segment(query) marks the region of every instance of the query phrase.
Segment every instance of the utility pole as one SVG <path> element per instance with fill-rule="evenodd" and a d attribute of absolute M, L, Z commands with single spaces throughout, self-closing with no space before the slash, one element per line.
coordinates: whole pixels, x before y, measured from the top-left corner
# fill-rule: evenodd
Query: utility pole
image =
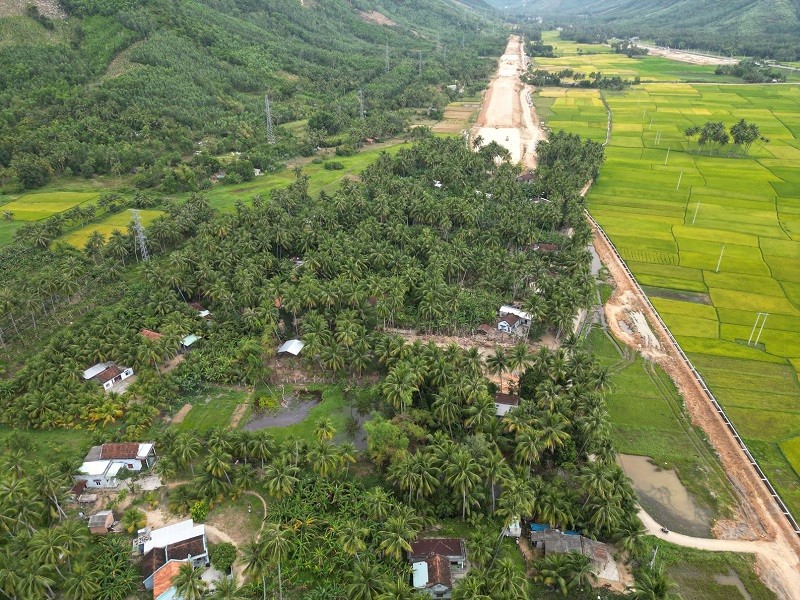
<path fill-rule="evenodd" d="M 650 569 L 653 569 L 655 562 L 656 557 L 659 547 L 660 546 L 656 546 L 653 551 L 653 555 L 650 562 Z"/>
<path fill-rule="evenodd" d="M 364 100 L 363 89 L 359 89 L 358 96 L 359 100 L 359 104 L 360 118 L 363 122 L 365 119 L 365 111 Z"/>
<path fill-rule="evenodd" d="M 269 100 L 268 95 L 265 95 L 265 114 L 267 130 L 267 136 L 269 144 L 275 144 L 275 138 L 273 122 L 270 103 Z"/>
<path fill-rule="evenodd" d="M 131 210 L 133 227 L 135 235 L 135 243 L 142 261 L 148 261 L 150 259 L 146 244 L 146 237 L 139 213 L 137 210 Z"/>
<path fill-rule="evenodd" d="M 716 268 L 715 273 L 718 273 L 719 271 L 725 248 L 725 246 L 723 243 L 719 258 Z"/>

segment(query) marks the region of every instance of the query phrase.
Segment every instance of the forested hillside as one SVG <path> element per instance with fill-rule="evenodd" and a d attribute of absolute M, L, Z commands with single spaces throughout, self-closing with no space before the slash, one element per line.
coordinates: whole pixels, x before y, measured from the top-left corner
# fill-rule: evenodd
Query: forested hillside
<path fill-rule="evenodd" d="M 159 3 L 151 0 L 62 0 L 65 18 L 50 18 L 31 6 L 24 14 L 0 19 L 0 187 L 38 188 L 55 175 L 135 174 L 138 188 L 166 186 L 165 191 L 190 190 L 208 185 L 209 161 L 196 153 L 245 152 L 256 168 L 274 170 L 284 158 L 312 152 L 317 145 L 357 144 L 365 137 L 382 138 L 402 130 L 405 108 L 441 109 L 448 100 L 445 85 L 480 86 L 495 66 L 490 58 L 503 48 L 504 34 L 485 21 L 488 8 L 477 0 L 470 4 L 483 9 L 480 17 L 465 4 L 426 0 L 401 2 L 327 0 L 323 2 L 292 0 L 184 0 Z M 270 94 L 278 143 L 267 144 L 263 95 Z M 319 115 L 310 134 L 282 125 Z M 366 120 L 360 121 L 357 90 L 364 89 Z"/>
<path fill-rule="evenodd" d="M 494 4 L 500 6 L 510 5 L 511 10 L 534 16 L 556 19 L 562 24 L 571 23 L 585 34 L 586 40 L 613 35 L 653 38 L 658 44 L 673 47 L 700 48 L 727 53 L 774 57 L 783 60 L 793 60 L 800 57 L 800 2 L 796 0 L 729 0 L 722 2 L 715 0 L 536 0 L 532 2 L 501 2 L 494 0 Z"/>

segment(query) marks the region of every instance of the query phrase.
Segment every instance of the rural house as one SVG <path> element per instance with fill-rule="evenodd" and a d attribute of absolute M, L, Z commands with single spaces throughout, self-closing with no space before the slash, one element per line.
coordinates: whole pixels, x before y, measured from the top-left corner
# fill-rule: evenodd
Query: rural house
<path fill-rule="evenodd" d="M 522 335 L 526 329 L 530 326 L 532 318 L 530 314 L 516 307 L 508 305 L 502 305 L 498 311 L 499 317 L 497 324 L 497 330 L 513 334 Z"/>
<path fill-rule="evenodd" d="M 126 367 L 120 367 L 111 362 L 99 363 L 87 369 L 83 373 L 83 380 L 91 380 L 101 384 L 105 390 L 109 390 L 119 382 L 131 377 L 134 373 L 132 368 Z"/>
<path fill-rule="evenodd" d="M 415 588 L 426 592 L 431 598 L 442 599 L 451 599 L 455 580 L 463 578 L 466 574 L 466 552 L 463 540 L 452 538 L 429 538 L 419 539 L 412 543 L 409 558 L 412 568 L 412 583 Z"/>
<path fill-rule="evenodd" d="M 511 409 L 519 405 L 520 401 L 520 397 L 516 395 L 497 392 L 494 396 L 495 407 L 497 416 L 502 417 L 506 415 Z"/>
<path fill-rule="evenodd" d="M 572 552 L 582 554 L 590 559 L 594 574 L 600 578 L 612 581 L 619 581 L 619 574 L 615 560 L 604 543 L 589 539 L 575 532 L 564 532 L 550 528 L 545 525 L 531 524 L 531 533 L 530 538 L 533 548 L 542 552 L 545 556 L 551 554 L 562 554 Z"/>
<path fill-rule="evenodd" d="M 182 338 L 180 344 L 180 353 L 185 353 L 191 350 L 194 345 L 201 339 L 201 336 L 191 334 Z"/>
<path fill-rule="evenodd" d="M 156 457 L 153 443 L 137 443 L 111 443 L 93 447 L 86 456 L 79 470 L 79 474 L 75 476 L 76 481 L 84 481 L 87 488 L 114 488 L 118 486 L 117 474 L 124 468 L 130 471 L 137 472 L 150 467 L 154 462 Z"/>
<path fill-rule="evenodd" d="M 104 535 L 109 532 L 114 521 L 113 512 L 110 510 L 104 510 L 90 516 L 88 522 L 88 528 L 92 534 L 100 535 Z"/>
<path fill-rule="evenodd" d="M 157 342 L 163 338 L 163 335 L 157 332 L 147 329 L 143 329 L 139 332 L 141 336 L 151 341 Z"/>
<path fill-rule="evenodd" d="M 193 520 L 189 519 L 172 525 L 153 530 L 148 528 L 141 530 L 132 545 L 142 554 L 142 570 L 145 588 L 154 591 L 154 598 L 158 598 L 171 588 L 171 582 L 183 562 L 191 561 L 196 567 L 205 566 L 209 563 L 207 542 L 204 524 L 194 524 Z M 157 583 L 160 595 L 155 595 Z"/>

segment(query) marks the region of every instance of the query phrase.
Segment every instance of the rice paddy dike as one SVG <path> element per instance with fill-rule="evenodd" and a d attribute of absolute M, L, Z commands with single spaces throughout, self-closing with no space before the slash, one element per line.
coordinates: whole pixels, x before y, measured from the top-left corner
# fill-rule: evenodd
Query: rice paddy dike
<path fill-rule="evenodd" d="M 759 463 L 797 519 L 800 514 L 800 234 L 800 84 L 744 85 L 698 75 L 697 70 L 713 71 L 713 66 L 681 65 L 693 72 L 675 78 L 676 66 L 662 77 L 652 75 L 662 58 L 631 59 L 613 54 L 613 61 L 626 61 L 624 68 L 654 82 L 632 86 L 621 92 L 602 92 L 614 119 L 601 175 L 588 195 L 590 212 L 609 235 L 668 326 L 710 386 Z M 544 88 L 533 97 L 540 117 L 551 130 L 563 129 L 605 141 L 607 115 L 600 91 L 589 89 Z M 685 128 L 711 121 L 723 121 L 728 128 L 740 119 L 757 124 L 770 143 L 756 142 L 747 154 L 727 148 L 717 154 L 684 137 Z M 585 62 L 587 58 L 568 54 L 558 59 L 536 59 L 533 68 L 565 68 L 563 64 Z M 758 313 L 769 313 L 765 319 L 753 330 Z M 606 75 L 616 74 L 613 69 L 599 68 Z M 582 52 L 590 52 L 596 47 L 582 46 Z"/>

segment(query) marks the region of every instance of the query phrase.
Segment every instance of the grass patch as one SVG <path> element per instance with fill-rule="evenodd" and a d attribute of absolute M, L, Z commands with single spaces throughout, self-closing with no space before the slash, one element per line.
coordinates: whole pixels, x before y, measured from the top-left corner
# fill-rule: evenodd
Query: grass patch
<path fill-rule="evenodd" d="M 345 165 L 343 170 L 326 170 L 322 163 L 308 163 L 302 167 L 302 173 L 308 177 L 309 193 L 316 196 L 321 190 L 332 192 L 346 176 L 356 176 L 379 157 L 382 152 L 394 154 L 406 144 L 398 143 L 389 146 L 368 149 L 349 157 L 335 157 L 336 161 Z M 242 184 L 216 185 L 210 190 L 204 193 L 213 207 L 223 211 L 233 210 L 237 201 L 250 201 L 255 194 L 267 197 L 271 191 L 287 187 L 295 180 L 296 176 L 293 169 L 287 168 L 277 173 L 259 177 L 252 181 Z"/>
<path fill-rule="evenodd" d="M 588 346 L 604 367 L 610 370 L 610 391 L 606 394 L 614 446 L 619 452 L 650 457 L 660 464 L 666 463 L 677 472 L 678 477 L 700 506 L 711 511 L 713 518 L 725 513 L 734 500 L 726 478 L 710 447 L 700 432 L 692 426 L 683 409 L 682 399 L 669 378 L 659 367 L 646 363 L 642 357 L 625 347 L 622 354 L 601 329 L 594 327 L 587 337 Z"/>
<path fill-rule="evenodd" d="M 132 218 L 131 210 L 124 210 L 120 212 L 106 217 L 96 223 L 90 224 L 80 228 L 61 237 L 60 240 L 79 248 L 83 248 L 93 232 L 99 231 L 106 240 L 115 230 L 119 230 L 125 233 Z M 139 215 L 143 225 L 147 226 L 164 213 L 158 210 L 139 210 Z"/>
<path fill-rule="evenodd" d="M 24 225 L 24 222 L 16 221 L 0 221 L 0 247 L 9 244 L 13 241 L 15 231 Z M 0 214 L 2 211 L 2 207 L 0 207 Z"/>
<path fill-rule="evenodd" d="M 721 552 L 710 552 L 677 546 L 647 535 L 645 542 L 650 556 L 658 545 L 658 561 L 664 565 L 667 576 L 675 582 L 684 600 L 718 600 L 722 598 L 741 598 L 741 593 L 735 586 L 719 584 L 716 576 L 727 576 L 733 573 L 737 575 L 753 600 L 773 600 L 777 597 L 758 579 L 755 570 L 755 558 L 751 555 Z"/>
<path fill-rule="evenodd" d="M 211 388 L 189 401 L 193 406 L 181 424 L 177 425 L 178 429 L 185 431 L 205 432 L 215 427 L 228 427 L 234 411 L 238 405 L 247 402 L 248 395 L 245 391 L 221 388 Z"/>
<path fill-rule="evenodd" d="M 62 462 L 73 463 L 83 458 L 91 445 L 95 434 L 85 430 L 69 429 L 31 430 L 16 430 L 0 425 L 0 444 L 4 444 L 11 434 L 14 433 L 31 447 L 26 452 L 27 458 L 45 463 L 58 463 Z"/>

